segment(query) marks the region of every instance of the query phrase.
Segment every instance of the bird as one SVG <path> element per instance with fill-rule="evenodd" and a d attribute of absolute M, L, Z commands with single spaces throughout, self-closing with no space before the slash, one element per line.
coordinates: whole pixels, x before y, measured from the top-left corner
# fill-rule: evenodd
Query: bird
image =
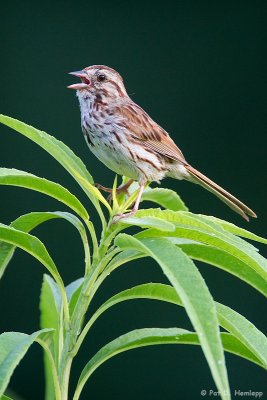
<path fill-rule="evenodd" d="M 165 177 L 174 178 L 180 180 L 184 179 L 200 185 L 212 193 L 248 221 L 250 216 L 257 217 L 255 213 L 247 206 L 231 194 L 196 169 L 187 162 L 182 152 L 164 129 L 157 123 L 138 105 L 128 96 L 122 76 L 114 69 L 104 65 L 92 65 L 81 70 L 68 73 L 80 79 L 80 82 L 67 86 L 75 91 L 79 101 L 81 116 L 81 128 L 88 146 L 92 153 L 108 168 L 118 174 L 129 178 L 128 182 L 118 188 L 118 192 L 126 192 L 133 181 L 137 181 L 139 185 L 136 201 L 131 211 L 116 215 L 116 222 L 123 218 L 133 216 L 138 210 L 143 192 L 147 184 L 154 181 L 158 183 Z M 111 190 L 100 185 L 100 189 L 109 191 Z"/>

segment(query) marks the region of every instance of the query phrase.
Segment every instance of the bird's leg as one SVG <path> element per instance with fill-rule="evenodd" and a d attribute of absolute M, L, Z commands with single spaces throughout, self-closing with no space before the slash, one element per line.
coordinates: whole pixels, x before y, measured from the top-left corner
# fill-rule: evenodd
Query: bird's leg
<path fill-rule="evenodd" d="M 116 191 L 116 194 L 124 193 L 129 196 L 128 187 L 129 189 L 130 185 L 135 181 L 132 179 L 130 179 L 130 180 L 123 185 L 123 184 L 118 187 Z"/>
<path fill-rule="evenodd" d="M 129 181 L 124 184 L 120 185 L 116 190 L 116 194 L 124 193 L 129 196 L 129 194 L 128 189 L 133 182 L 135 180 L 131 179 Z M 96 187 L 101 190 L 107 192 L 111 194 L 108 196 L 108 200 L 110 203 L 112 199 L 112 195 L 113 189 L 104 187 L 100 184 L 95 184 Z"/>
<path fill-rule="evenodd" d="M 100 184 L 96 183 L 95 182 L 95 187 L 96 187 L 100 190 L 108 193 L 112 193 L 112 189 L 110 188 L 105 187 Z"/>
<path fill-rule="evenodd" d="M 138 210 L 143 192 L 145 188 L 147 182 L 146 181 L 142 181 L 139 185 L 140 185 L 138 194 L 133 208 L 130 212 L 123 214 L 116 214 L 113 218 L 113 223 L 117 223 L 119 220 L 135 215 Z"/>
<path fill-rule="evenodd" d="M 129 195 L 128 190 L 128 189 L 133 182 L 135 180 L 131 179 L 129 181 L 124 184 L 120 185 L 116 190 L 116 194 L 124 193 L 128 195 Z M 114 189 L 105 187 L 100 184 L 96 183 L 95 186 L 99 189 L 106 192 L 111 193 L 114 191 L 112 190 Z"/>

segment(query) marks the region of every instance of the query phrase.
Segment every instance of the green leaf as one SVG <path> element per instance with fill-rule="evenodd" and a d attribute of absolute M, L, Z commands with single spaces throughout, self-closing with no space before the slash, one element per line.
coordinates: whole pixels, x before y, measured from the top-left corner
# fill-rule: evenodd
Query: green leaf
<path fill-rule="evenodd" d="M 50 135 L 20 121 L 4 115 L 0 115 L 0 122 L 6 125 L 25 136 L 37 144 L 45 150 L 61 164 L 70 174 L 82 188 L 96 208 L 103 222 L 103 214 L 99 204 L 99 200 L 111 211 L 109 204 L 107 202 L 98 189 L 93 186 L 93 179 L 80 158 L 76 156 L 72 150 L 62 142 Z"/>
<path fill-rule="evenodd" d="M 245 248 L 254 252 L 258 250 L 251 244 L 243 240 L 237 236 L 230 233 L 226 231 L 217 223 L 208 219 L 203 216 L 181 211 L 179 212 L 175 212 L 170 210 L 151 209 L 147 210 L 140 210 L 137 214 L 138 217 L 143 217 L 147 215 L 151 215 L 155 217 L 163 219 L 176 225 L 177 228 L 181 227 L 195 229 L 201 232 L 205 232 L 222 239 L 222 240 L 226 240 L 234 244 Z"/>
<path fill-rule="evenodd" d="M 14 370 L 24 356 L 27 351 L 33 342 L 44 334 L 51 330 L 45 329 L 36 332 L 30 335 L 22 333 L 16 332 L 7 332 L 0 335 L 0 396 L 3 396 L 4 392 L 7 387 Z"/>
<path fill-rule="evenodd" d="M 205 218 L 206 218 L 217 223 L 226 231 L 242 237 L 266 244 L 267 244 L 267 239 L 252 233 L 247 230 L 240 228 L 233 224 L 229 222 L 222 220 L 218 218 L 209 216 L 205 216 Z"/>
<path fill-rule="evenodd" d="M 152 257 L 160 266 L 180 297 L 188 315 L 199 337 L 202 348 L 210 368 L 213 378 L 220 393 L 229 393 L 229 388 L 222 344 L 220 339 L 218 322 L 215 305 L 206 285 L 202 277 L 193 263 L 180 249 L 171 244 L 168 240 L 159 238 L 151 238 L 137 239 L 125 234 L 121 234 L 116 238 L 115 243 L 122 249 L 133 249 L 142 252 L 144 255 Z M 230 398 L 224 394 L 223 398 Z"/>
<path fill-rule="evenodd" d="M 182 249 L 189 257 L 195 260 L 201 261 L 206 263 L 220 268 L 232 274 L 250 285 L 267 297 L 267 287 L 266 282 L 262 276 L 258 274 L 255 270 L 250 268 L 247 264 L 242 261 L 235 256 L 220 249 L 210 246 L 202 244 L 196 243 L 181 243 L 179 237 L 176 243 L 176 238 L 170 238 L 171 242 L 175 244 L 177 243 Z"/>
<path fill-rule="evenodd" d="M 4 394 L 1 398 L 1 400 L 13 400 L 11 398 L 5 395 Z"/>
<path fill-rule="evenodd" d="M 0 114 L 0 122 L 20 133 L 37 144 L 45 150 L 59 162 L 69 172 L 73 175 L 79 174 L 91 183 L 94 184 L 93 179 L 91 175 L 87 170 L 85 165 L 80 158 L 75 155 L 71 149 L 62 142 L 50 135 L 43 131 L 37 129 L 23 122 L 5 115 Z"/>
<path fill-rule="evenodd" d="M 232 309 L 221 304 L 217 303 L 216 306 L 221 326 L 222 326 L 243 343 L 262 363 L 264 368 L 267 369 L 267 339 L 265 335 L 252 324 L 252 323 Z"/>
<path fill-rule="evenodd" d="M 134 260 L 136 260 L 143 257 L 143 254 L 139 252 L 141 251 L 131 250 L 124 250 L 119 253 L 113 257 L 101 274 L 98 279 L 95 285 L 95 292 L 97 289 L 108 276 L 116 269 L 122 265 L 123 265 Z"/>
<path fill-rule="evenodd" d="M 188 209 L 178 194 L 174 191 L 169 189 L 163 188 L 155 188 L 147 187 L 144 191 L 144 192 L 142 196 L 142 201 L 151 201 L 158 204 L 163 207 L 170 210 L 177 211 L 181 210 L 186 211 L 188 211 Z"/>
<path fill-rule="evenodd" d="M 57 366 L 59 365 L 59 357 L 61 349 L 58 347 L 63 345 L 63 334 L 62 329 L 63 325 L 62 318 L 62 302 L 59 288 L 55 281 L 48 275 L 44 274 L 41 292 L 40 303 L 40 325 L 42 329 L 49 328 L 53 329 L 46 342 Z M 52 400 L 55 396 L 53 376 L 51 370 L 50 361 L 46 352 L 44 354 L 45 378 L 45 388 L 46 398 Z"/>
<path fill-rule="evenodd" d="M 59 285 L 64 288 L 63 282 L 54 263 L 46 249 L 43 243 L 36 237 L 0 223 L 0 239 L 2 241 L 18 247 L 22 249 L 30 254 L 43 264 L 50 273 L 54 278 Z"/>
<path fill-rule="evenodd" d="M 66 189 L 62 186 L 58 184 L 53 182 L 26 172 L 14 169 L 0 168 L 0 184 L 5 185 L 9 185 L 22 187 L 40 192 L 45 194 L 57 200 L 71 208 L 73 210 L 85 220 L 90 219 L 86 210 L 77 198 Z"/>
<path fill-rule="evenodd" d="M 230 308 L 219 303 L 215 302 L 218 318 L 220 325 L 234 336 L 253 353 L 258 362 L 263 368 L 267 368 L 267 339 L 262 332 L 258 330 L 255 326 L 244 317 Z M 94 314 L 89 321 L 90 327 L 101 314 L 112 306 L 124 301 L 139 299 L 147 299 L 164 301 L 181 306 L 183 306 L 182 301 L 173 287 L 168 285 L 156 283 L 149 283 L 136 286 L 130 289 L 125 290 L 113 296 L 104 303 L 100 307 Z"/>
<path fill-rule="evenodd" d="M 69 308 L 70 316 L 72 316 L 74 309 L 80 294 L 82 287 L 83 281 L 84 283 L 84 278 L 80 278 L 71 283 L 66 287 L 66 291 L 67 297 L 69 304 Z"/>
<path fill-rule="evenodd" d="M 224 348 L 226 351 L 236 355 L 256 364 L 260 367 L 264 368 L 260 361 L 245 345 L 234 336 L 228 333 L 227 333 L 222 332 L 221 335 L 222 341 Z"/>
<path fill-rule="evenodd" d="M 154 209 L 152 210 L 141 210 L 136 214 L 139 217 L 147 216 L 147 212 L 150 215 L 167 220 L 169 222 L 176 224 L 176 230 L 167 236 L 182 238 L 197 241 L 195 242 L 206 244 L 225 251 L 242 261 L 254 270 L 266 280 L 267 280 L 267 260 L 262 257 L 253 246 L 242 239 L 229 232 L 227 232 L 217 224 L 211 221 L 204 221 L 200 218 L 189 213 L 183 212 L 176 212 L 165 210 Z M 147 237 L 167 237 L 166 232 L 161 232 L 152 228 L 134 235 L 138 238 Z"/>
<path fill-rule="evenodd" d="M 99 366 L 110 358 L 122 352 L 139 347 L 144 346 L 156 344 L 163 344 L 169 342 L 180 335 L 189 331 L 181 329 L 171 328 L 173 329 L 163 329 L 151 328 L 149 329 L 141 329 L 132 331 L 119 337 L 107 344 L 99 350 L 91 360 L 87 363 L 80 376 L 76 390 L 74 395 L 73 400 L 78 400 L 81 392 L 86 382 L 90 376 Z"/>
<path fill-rule="evenodd" d="M 199 345 L 199 337 L 193 332 L 187 331 L 183 329 L 175 328 L 161 329 L 163 328 L 145 328 L 129 332 L 115 339 L 104 346 L 94 355 L 84 368 L 80 376 L 73 400 L 78 400 L 85 384 L 94 371 L 103 363 L 112 357 L 123 352 L 136 348 L 153 345 L 172 344 L 186 344 Z M 222 333 L 221 338 L 224 345 L 224 349 L 235 354 L 257 363 L 257 361 L 252 353 L 237 340 L 229 334 Z M 229 392 L 223 392 L 222 398 L 229 397 Z"/>
<path fill-rule="evenodd" d="M 66 212 L 35 212 L 26 214 L 19 217 L 10 224 L 10 226 L 16 229 L 27 233 L 29 232 L 42 223 L 56 218 L 62 218 L 66 220 L 76 227 L 79 232 L 81 237 L 83 241 L 85 253 L 85 258 L 89 256 L 89 251 L 87 239 L 87 235 L 84 227 L 80 220 L 74 215 Z M 6 268 L 14 253 L 16 247 L 13 245 L 4 242 L 0 242 L 0 278 L 1 278 Z"/>
<path fill-rule="evenodd" d="M 123 218 L 120 222 L 127 225 L 132 226 L 132 225 L 139 226 L 143 228 L 148 228 L 152 227 L 163 231 L 170 231 L 170 232 L 175 230 L 175 228 L 174 224 L 159 218 L 147 216 L 147 217 L 140 218 L 136 217 L 131 217 Z"/>
<path fill-rule="evenodd" d="M 53 329 L 53 335 L 55 339 L 53 343 L 49 346 L 56 362 L 58 361 L 59 351 L 58 347 L 60 330 L 60 324 L 62 316 L 62 302 L 59 288 L 56 282 L 48 275 L 44 273 L 41 292 L 40 303 L 40 312 L 41 310 L 40 319 L 40 324 L 42 329 L 49 328 Z"/>

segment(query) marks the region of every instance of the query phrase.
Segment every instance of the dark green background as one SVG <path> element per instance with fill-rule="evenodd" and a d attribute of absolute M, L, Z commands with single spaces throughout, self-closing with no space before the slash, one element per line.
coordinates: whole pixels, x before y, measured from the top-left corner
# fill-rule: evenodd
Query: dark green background
<path fill-rule="evenodd" d="M 81 133 L 78 104 L 73 92 L 65 88 L 75 80 L 66 73 L 94 64 L 106 64 L 116 69 L 123 75 L 127 88 L 133 99 L 170 133 L 191 163 L 252 207 L 260 217 L 248 224 L 203 189 L 185 182 L 166 180 L 161 185 L 177 190 L 193 212 L 209 214 L 224 218 L 266 236 L 267 211 L 266 206 L 266 6 L 266 1 L 187 1 L 167 2 L 71 1 L 45 2 L 13 1 L 8 4 L 1 1 L 1 112 L 20 119 L 52 134 L 70 146 L 85 162 L 96 181 L 108 186 L 112 184 L 114 175 L 98 162 L 88 151 Z M 83 399 L 200 399 L 200 389 L 215 389 L 207 366 L 200 349 L 195 347 L 166 346 L 146 348 L 125 353 L 108 362 L 95 373 L 84 391 Z M 29 256 L 18 250 L 0 284 L 1 331 L 15 330 L 30 333 L 38 329 L 38 304 L 43 268 Z M 73 368 L 73 384 L 85 362 L 101 345 L 121 334 L 138 327 L 158 326 L 165 327 L 175 326 L 190 328 L 186 315 L 174 306 L 144 301 L 118 305 L 101 318 L 94 328 Z M 91 208 L 84 196 L 72 180 L 57 163 L 35 145 L 5 127 L 1 127 L 0 146 L 1 166 L 18 168 L 52 179 L 65 185 L 76 194 Z M 266 331 L 266 311 L 264 299 L 252 288 L 220 270 L 198 264 L 214 298 L 242 313 L 259 328 Z M 82 250 L 77 233 L 63 221 L 51 221 L 34 232 L 44 241 L 55 260 L 66 284 L 82 275 Z M 63 206 L 39 194 L 9 187 L 0 187 L 0 221 L 6 223 L 31 210 L 64 210 Z M 134 263 L 111 276 L 95 300 L 94 307 L 113 293 L 141 282 L 165 281 L 159 268 L 150 261 Z M 11 387 L 28 400 L 41 399 L 43 391 L 41 351 L 35 344 L 12 378 Z M 231 355 L 226 355 L 231 389 L 263 391 L 267 399 L 266 375 L 260 368 Z"/>

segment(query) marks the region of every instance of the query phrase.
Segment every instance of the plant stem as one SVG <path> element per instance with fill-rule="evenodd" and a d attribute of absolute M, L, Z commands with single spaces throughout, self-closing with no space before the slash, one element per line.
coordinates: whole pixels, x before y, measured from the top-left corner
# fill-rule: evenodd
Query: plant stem
<path fill-rule="evenodd" d="M 108 250 L 114 238 L 125 227 L 121 225 L 113 225 L 111 219 L 106 227 L 105 225 L 99 247 L 94 227 L 90 220 L 86 220 L 85 223 L 90 233 L 93 245 L 93 257 L 92 264 L 88 262 L 88 252 L 86 252 L 86 266 L 84 282 L 82 286 L 81 292 L 75 306 L 70 323 L 65 331 L 65 336 L 59 368 L 59 379 L 62 391 L 62 400 L 68 400 L 68 391 L 70 371 L 73 359 L 77 352 L 90 326 L 85 326 L 87 327 L 79 337 L 82 322 L 90 304 L 92 298 L 95 291 L 94 286 L 99 276 L 110 261 L 118 252 L 119 250 L 115 248 L 111 248 Z M 66 314 L 65 310 L 66 306 L 68 312 L 68 304 L 65 304 L 66 298 L 66 294 L 64 290 L 65 296 L 63 296 L 64 318 L 65 324 L 69 319 L 69 314 Z"/>
<path fill-rule="evenodd" d="M 93 247 L 93 260 L 96 259 L 98 259 L 99 255 L 98 241 L 96 235 L 94 227 L 91 221 L 89 220 L 85 220 L 86 225 L 90 233 L 92 241 Z M 89 272 L 88 268 L 86 268 L 86 274 Z"/>
<path fill-rule="evenodd" d="M 81 236 L 84 248 L 85 258 L 85 274 L 87 274 L 90 268 L 91 264 L 91 258 L 90 249 L 88 241 L 88 236 L 87 238 L 86 230 L 82 231 L 80 231 Z M 86 222 L 85 220 L 86 224 L 87 224 L 87 219 Z"/>
<path fill-rule="evenodd" d="M 39 338 L 37 338 L 36 341 L 37 342 L 40 344 L 45 351 L 48 357 L 50 363 L 52 376 L 53 378 L 54 383 L 55 395 L 56 400 L 62 400 L 61 394 L 61 390 L 58 378 L 57 371 L 53 357 L 49 348 L 45 341 Z"/>
<path fill-rule="evenodd" d="M 69 382 L 70 373 L 73 357 L 74 356 L 69 356 L 66 361 L 64 369 L 64 373 L 62 377 L 61 385 L 62 391 L 62 400 L 68 400 L 68 396 Z"/>

